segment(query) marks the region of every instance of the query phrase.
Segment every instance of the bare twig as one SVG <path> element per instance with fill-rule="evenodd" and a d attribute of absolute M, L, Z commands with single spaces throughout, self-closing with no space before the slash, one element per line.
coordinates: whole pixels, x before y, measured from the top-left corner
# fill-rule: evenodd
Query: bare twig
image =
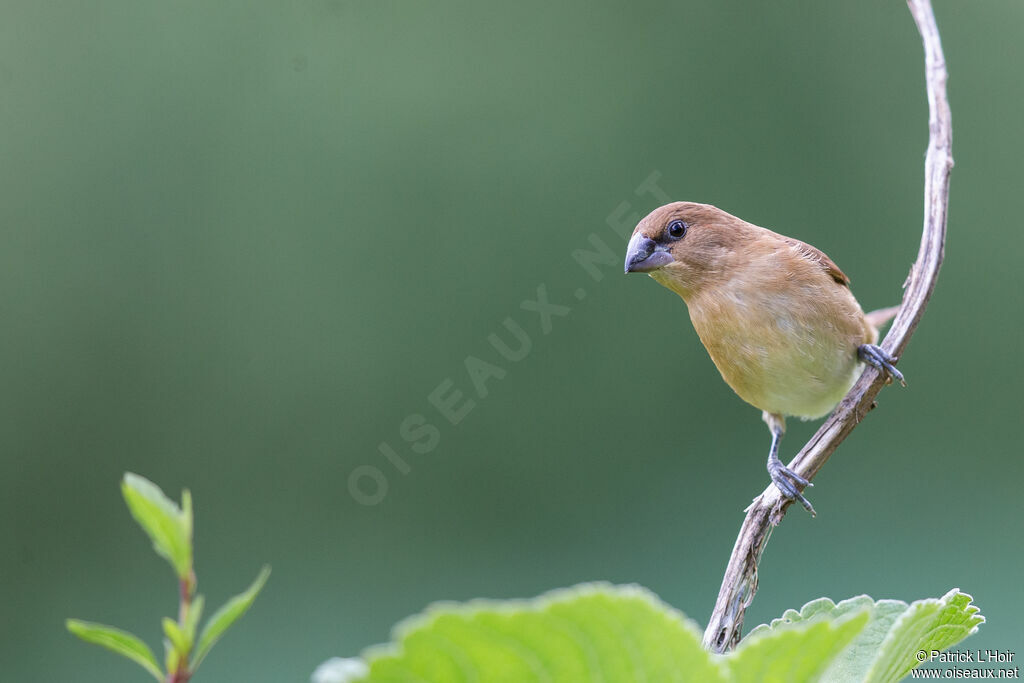
<path fill-rule="evenodd" d="M 939 35 L 930 0 L 908 0 L 908 5 L 923 40 L 929 117 L 929 143 L 925 165 L 924 224 L 919 253 L 906 282 L 902 305 L 881 346 L 892 355 L 901 355 L 922 316 L 934 288 L 944 252 L 949 182 L 951 167 L 952 123 L 946 92 L 947 73 Z M 757 566 L 772 529 L 781 521 L 791 501 L 784 499 L 776 487 L 771 484 L 750 506 L 734 546 L 713 613 L 704 635 L 704 647 L 715 652 L 725 652 L 739 642 L 744 614 L 757 589 Z M 813 478 L 844 439 L 874 406 L 874 399 L 886 382 L 885 376 L 869 366 L 833 413 L 788 466 L 807 479 Z"/>

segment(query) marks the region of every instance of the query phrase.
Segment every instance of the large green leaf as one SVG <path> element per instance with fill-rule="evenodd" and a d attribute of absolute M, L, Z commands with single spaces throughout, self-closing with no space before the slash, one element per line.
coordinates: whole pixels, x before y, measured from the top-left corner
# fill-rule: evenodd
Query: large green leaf
<path fill-rule="evenodd" d="M 697 626 L 646 590 L 635 586 L 616 587 L 606 584 L 586 584 L 524 601 L 475 601 L 465 604 L 441 603 L 397 626 L 393 644 L 368 650 L 362 660 L 338 660 L 317 670 L 317 683 L 493 683 L 646 683 L 677 682 L 726 683 L 794 683 L 898 680 L 916 664 L 916 651 L 948 648 L 976 629 L 982 619 L 965 595 L 953 590 L 942 598 L 908 604 L 893 600 L 874 601 L 865 595 L 835 604 L 829 599 L 818 599 L 752 631 L 732 654 L 716 657 L 702 650 Z"/>
<path fill-rule="evenodd" d="M 180 508 L 175 502 L 168 498 L 158 486 L 143 477 L 127 472 L 122 482 L 122 493 L 132 515 L 150 538 L 157 553 L 165 558 L 172 564 L 179 579 L 184 580 L 190 578 L 192 563 L 192 512 L 191 497 L 188 491 L 183 492 L 183 504 Z"/>
<path fill-rule="evenodd" d="M 866 610 L 859 610 L 837 618 L 808 621 L 787 628 L 767 629 L 744 639 L 734 652 L 724 657 L 730 676 L 729 680 L 738 683 L 786 683 L 806 681 L 833 680 L 821 675 L 834 658 L 841 653 L 867 624 L 869 616 Z"/>
<path fill-rule="evenodd" d="M 246 591 L 230 599 L 210 617 L 199 637 L 191 668 L 194 672 L 218 639 L 249 609 L 270 575 L 270 570 L 269 566 L 264 566 L 258 576 Z"/>
<path fill-rule="evenodd" d="M 941 598 L 915 601 L 906 611 L 897 618 L 880 646 L 881 650 L 869 671 L 866 680 L 873 683 L 880 682 L 898 681 L 920 663 L 915 655 L 922 650 L 927 653 L 933 650 L 941 651 L 951 647 L 975 632 L 984 620 L 977 607 L 971 604 L 972 597 L 954 588 Z"/>
<path fill-rule="evenodd" d="M 782 631 L 803 625 L 842 619 L 853 612 L 866 611 L 870 620 L 847 648 L 834 659 L 824 673 L 820 680 L 838 683 L 855 682 L 885 683 L 899 681 L 920 663 L 916 656 L 919 651 L 943 650 L 951 647 L 976 631 L 984 619 L 972 604 L 970 596 L 954 588 L 941 598 L 920 600 L 910 604 L 896 600 L 873 601 L 869 596 L 858 596 L 836 604 L 825 597 L 808 603 L 799 611 L 789 610 L 769 625 L 762 625 L 752 631 L 749 640 L 768 632 Z"/>
<path fill-rule="evenodd" d="M 586 584 L 525 601 L 475 601 L 466 605 L 438 604 L 396 628 L 397 645 L 368 653 L 370 672 L 367 682 L 413 681 L 447 683 L 478 681 L 534 682 L 581 681 L 716 682 L 725 681 L 721 667 L 701 648 L 698 627 L 646 590 L 634 586 L 618 587 L 602 584 Z"/>
<path fill-rule="evenodd" d="M 144 642 L 135 635 L 119 629 L 101 624 L 73 619 L 67 619 L 66 626 L 70 632 L 83 640 L 103 647 L 135 662 L 145 669 L 159 681 L 163 681 L 163 676 L 152 651 Z"/>

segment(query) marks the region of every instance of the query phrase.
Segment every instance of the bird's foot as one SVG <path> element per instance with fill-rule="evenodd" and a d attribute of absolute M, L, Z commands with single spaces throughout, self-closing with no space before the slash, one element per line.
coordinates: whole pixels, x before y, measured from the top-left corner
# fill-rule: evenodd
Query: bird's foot
<path fill-rule="evenodd" d="M 774 484 L 784 496 L 790 500 L 798 501 L 813 516 L 817 516 L 814 508 L 798 487 L 809 487 L 814 485 L 783 464 L 776 456 L 769 460 L 767 469 Z"/>
<path fill-rule="evenodd" d="M 862 344 L 858 349 L 858 356 L 865 362 L 887 374 L 888 378 L 898 380 L 903 387 L 907 386 L 904 377 L 900 371 L 895 368 L 894 364 L 898 359 L 885 351 L 879 346 L 872 344 Z"/>

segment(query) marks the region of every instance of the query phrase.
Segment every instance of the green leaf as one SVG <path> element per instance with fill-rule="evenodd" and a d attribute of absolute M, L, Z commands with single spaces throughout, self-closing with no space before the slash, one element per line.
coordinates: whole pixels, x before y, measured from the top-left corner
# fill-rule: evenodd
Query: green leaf
<path fill-rule="evenodd" d="M 821 675 L 831 661 L 840 654 L 869 621 L 869 613 L 864 609 L 837 618 L 809 620 L 776 628 L 763 630 L 744 639 L 733 653 L 724 658 L 732 681 L 739 683 L 785 683 L 801 681 L 833 680 Z"/>
<path fill-rule="evenodd" d="M 170 639 L 164 638 L 163 641 L 165 653 L 165 669 L 172 674 L 178 672 L 181 667 L 182 659 Z"/>
<path fill-rule="evenodd" d="M 880 646 L 880 651 L 864 680 L 873 682 L 898 681 L 920 664 L 916 657 L 918 651 L 946 650 L 977 631 L 978 627 L 984 620 L 977 607 L 971 604 L 973 598 L 955 588 L 941 598 L 914 601 L 904 613 L 898 616 Z"/>
<path fill-rule="evenodd" d="M 73 619 L 67 619 L 66 626 L 70 632 L 83 640 L 103 647 L 135 662 L 144 668 L 159 681 L 163 681 L 163 676 L 151 650 L 142 640 L 130 633 L 105 625 Z"/>
<path fill-rule="evenodd" d="M 397 626 L 392 645 L 368 649 L 360 660 L 333 660 L 316 671 L 320 683 L 408 683 L 448 683 L 498 681 L 559 683 L 639 681 L 660 682 L 741 683 L 896 682 L 915 665 L 917 651 L 948 648 L 974 631 L 983 620 L 967 596 L 954 590 L 940 599 L 923 600 L 911 604 L 862 596 L 836 603 L 824 598 L 807 603 L 800 611 L 788 610 L 781 618 L 753 630 L 733 653 L 713 657 L 701 648 L 699 632 L 694 624 L 644 589 L 633 586 L 617 587 L 606 584 L 586 584 L 524 601 L 473 601 L 467 604 L 441 603 Z"/>
<path fill-rule="evenodd" d="M 195 642 L 198 627 L 198 623 L 201 618 L 204 607 L 204 597 L 198 594 L 192 601 L 187 612 L 185 619 L 185 631 L 191 643 Z"/>
<path fill-rule="evenodd" d="M 635 586 L 616 587 L 606 584 L 585 584 L 525 601 L 474 601 L 466 605 L 439 604 L 396 627 L 394 645 L 369 651 L 366 657 L 371 670 L 365 682 L 404 681 L 451 683 L 462 681 L 568 682 L 589 681 L 624 681 L 725 683 L 721 664 L 702 649 L 697 626 L 648 591 Z"/>
<path fill-rule="evenodd" d="M 190 580 L 192 564 L 192 514 L 191 497 L 188 491 L 183 492 L 184 511 L 164 494 L 160 488 L 145 478 L 131 473 L 126 473 L 122 482 L 122 493 L 132 515 L 150 538 L 157 553 L 170 562 L 180 580 Z"/>
<path fill-rule="evenodd" d="M 246 591 L 232 598 L 213 614 L 205 626 L 200 636 L 191 668 L 195 671 L 215 643 L 250 607 L 269 577 L 271 569 L 265 565 L 258 576 Z"/>
<path fill-rule="evenodd" d="M 164 617 L 162 621 L 163 629 L 166 636 L 173 646 L 174 649 L 178 654 L 187 656 L 191 649 L 192 644 L 186 634 L 176 622 L 168 617 Z"/>
<path fill-rule="evenodd" d="M 874 601 L 869 596 L 858 596 L 836 604 L 824 597 L 808 603 L 799 611 L 789 610 L 769 626 L 763 625 L 751 631 L 748 640 L 763 634 L 833 620 L 840 620 L 853 613 L 865 612 L 869 617 L 866 625 L 845 649 L 833 659 L 822 675 L 820 680 L 838 683 L 867 681 L 874 683 L 899 681 L 920 663 L 915 656 L 920 651 L 942 650 L 951 647 L 973 633 L 984 619 L 971 603 L 971 597 L 954 589 L 941 598 L 920 600 L 910 604 L 895 600 Z"/>

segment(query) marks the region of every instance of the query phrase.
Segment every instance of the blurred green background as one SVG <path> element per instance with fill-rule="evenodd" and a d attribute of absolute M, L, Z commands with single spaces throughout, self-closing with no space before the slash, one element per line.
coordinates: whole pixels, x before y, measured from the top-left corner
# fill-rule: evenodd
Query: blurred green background
<path fill-rule="evenodd" d="M 672 198 L 704 201 L 820 247 L 843 267 L 865 309 L 897 303 L 919 240 L 927 131 L 921 44 L 902 2 L 411 3 L 334 0 L 5 2 L 0 13 L 0 379 L 1 658 L 5 680 L 143 681 L 142 671 L 67 635 L 62 619 L 73 615 L 127 627 L 159 645 L 158 617 L 176 611 L 173 577 L 128 516 L 117 488 L 122 471 L 138 471 L 174 494 L 189 486 L 196 498 L 199 587 L 213 604 L 242 589 L 268 561 L 275 572 L 255 607 L 204 664 L 201 681 L 305 681 L 318 662 L 387 640 L 392 624 L 437 599 L 526 596 L 589 579 L 641 583 L 704 624 L 746 505 L 766 484 L 767 429 L 722 381 L 692 330 L 682 301 L 647 278 L 620 274 L 625 241 L 606 223 L 618 206 L 641 216 L 659 203 L 634 189 L 654 171 Z M 818 596 L 928 597 L 957 586 L 972 594 L 990 620 L 964 647 L 1019 649 L 1024 642 L 1021 417 L 1020 167 L 1024 2 L 941 2 L 935 7 L 949 62 L 955 157 L 946 263 L 932 303 L 902 362 L 910 388 L 892 388 L 815 481 L 816 520 L 795 509 L 767 546 L 748 628 Z M 509 316 L 531 336 L 532 349 L 520 363 L 504 362 L 486 341 Z M 447 378 L 476 404 L 457 427 L 446 422 L 426 397 Z M 379 505 L 360 505 L 349 493 L 349 475 L 361 464 L 378 468 L 389 486 Z M 593 234 L 617 254 L 596 283 L 571 257 Z M 420 414 L 440 432 L 434 451 L 415 454 L 398 431 L 409 414 Z M 519 306 L 541 286 L 570 311 L 543 334 L 538 315 Z M 467 355 L 504 369 L 479 399 L 465 371 Z M 792 421 L 783 451 L 791 456 L 818 424 Z M 411 468 L 404 476 L 377 450 L 388 442 Z"/>

